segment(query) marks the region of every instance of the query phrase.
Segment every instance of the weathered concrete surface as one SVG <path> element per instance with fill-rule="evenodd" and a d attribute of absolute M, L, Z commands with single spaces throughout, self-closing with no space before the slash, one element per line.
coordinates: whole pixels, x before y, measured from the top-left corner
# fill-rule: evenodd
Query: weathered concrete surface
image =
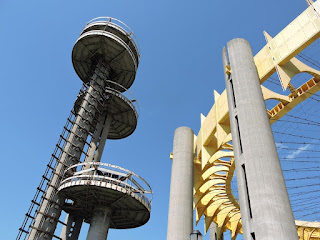
<path fill-rule="evenodd" d="M 226 81 L 231 129 L 232 133 L 237 175 L 238 188 L 244 234 L 244 239 L 275 240 L 293 240 L 298 238 L 291 207 L 279 159 L 265 105 L 257 72 L 254 62 L 250 44 L 245 39 L 233 39 L 228 44 L 228 51 L 231 70 L 231 75 L 226 74 Z M 223 56 L 224 65 L 228 64 L 226 51 L 224 49 Z"/>
<path fill-rule="evenodd" d="M 64 240 L 78 240 L 78 239 L 83 221 L 84 220 L 80 217 L 75 216 L 73 215 L 67 214 L 66 221 L 65 219 L 66 226 L 63 227 L 60 236 L 60 238 Z"/>
<path fill-rule="evenodd" d="M 90 223 L 90 226 L 87 237 L 87 240 L 106 240 L 110 224 L 111 210 L 110 208 L 106 207 L 96 207 L 94 211 L 93 216 Z"/>
<path fill-rule="evenodd" d="M 193 153 L 194 133 L 189 127 L 180 127 L 175 130 L 173 148 L 173 156 L 171 178 L 169 209 L 168 219 L 167 240 L 190 240 L 190 234 L 193 228 Z"/>
<path fill-rule="evenodd" d="M 223 233 L 222 233 L 220 238 L 218 239 L 218 232 L 217 225 L 215 223 L 211 223 L 209 230 L 209 236 L 210 240 L 225 240 L 224 239 Z"/>

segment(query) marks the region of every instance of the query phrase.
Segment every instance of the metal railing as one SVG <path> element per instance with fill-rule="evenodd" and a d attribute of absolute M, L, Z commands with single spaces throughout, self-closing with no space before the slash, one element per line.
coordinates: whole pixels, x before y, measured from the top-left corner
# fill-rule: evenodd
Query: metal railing
<path fill-rule="evenodd" d="M 107 83 L 105 88 L 106 90 L 110 90 L 115 92 L 125 99 L 126 101 L 130 103 L 134 106 L 134 110 L 135 110 L 138 118 L 140 111 L 140 110 L 138 102 L 132 93 L 128 89 L 124 87 L 120 84 L 110 80 L 106 80 Z M 114 85 L 118 88 L 122 89 L 125 91 L 120 91 L 112 87 L 112 85 Z"/>
<path fill-rule="evenodd" d="M 121 167 L 114 165 L 105 163 L 95 162 L 90 162 L 88 163 L 82 163 L 76 164 L 66 169 L 61 183 L 59 189 L 60 190 L 70 184 L 74 182 L 82 181 L 92 181 L 97 185 L 102 186 L 102 183 L 107 183 L 125 188 L 129 192 L 131 192 L 142 198 L 147 203 L 150 208 L 153 194 L 150 185 L 141 177 L 133 172 Z"/>
<path fill-rule="evenodd" d="M 92 24 L 99 23 L 99 22 L 113 25 L 118 27 L 124 31 L 128 37 L 132 42 L 140 58 L 140 47 L 137 39 L 130 27 L 121 21 L 115 18 L 109 17 L 97 17 L 87 22 L 87 27 Z"/>

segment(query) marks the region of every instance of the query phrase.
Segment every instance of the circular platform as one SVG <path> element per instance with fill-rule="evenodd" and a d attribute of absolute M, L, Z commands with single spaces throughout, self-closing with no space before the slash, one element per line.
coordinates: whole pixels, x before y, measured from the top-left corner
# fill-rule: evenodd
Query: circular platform
<path fill-rule="evenodd" d="M 138 48 L 133 38 L 133 32 L 122 22 L 116 19 L 108 17 L 92 19 L 86 26 L 74 46 L 72 53 L 72 60 L 74 68 L 80 79 L 86 83 L 89 82 L 98 61 L 102 61 L 110 66 L 112 70 L 112 80 L 122 85 L 127 89 L 131 86 L 135 78 L 135 76 L 139 62 L 140 57 Z"/>
<path fill-rule="evenodd" d="M 123 89 L 123 87 L 111 81 L 107 80 L 108 87 L 106 87 L 104 92 L 105 104 L 101 111 L 111 115 L 111 122 L 109 131 L 108 135 L 108 139 L 121 139 L 126 137 L 132 134 L 135 130 L 137 125 L 138 117 L 138 113 L 139 107 L 137 101 L 129 91 L 124 92 L 114 89 L 115 85 L 119 90 L 119 88 Z M 77 113 L 79 110 L 82 102 L 84 98 L 85 93 L 83 93 L 78 96 L 74 106 L 74 111 Z M 96 122 L 97 116 L 96 116 L 92 124 L 90 131 L 94 132 L 97 121 Z"/>
<path fill-rule="evenodd" d="M 89 31 L 95 30 L 99 30 L 106 31 L 107 28 L 109 33 L 111 33 L 117 36 L 123 40 L 129 47 L 133 53 L 136 58 L 137 63 L 139 63 L 140 56 L 138 42 L 132 30 L 124 23 L 117 19 L 109 17 L 99 17 L 89 21 L 83 30 L 82 34 Z"/>
<path fill-rule="evenodd" d="M 112 209 L 111 223 L 110 227 L 120 229 L 133 228 L 138 227 L 146 223 L 150 218 L 152 191 L 150 187 L 146 181 L 134 173 L 125 169 L 114 165 L 102 163 L 83 163 L 72 166 L 65 171 L 65 179 L 62 181 L 57 193 L 66 198 L 66 200 L 62 208 L 67 212 L 83 218 L 85 222 L 90 223 L 94 209 L 96 206 L 108 207 Z M 77 169 L 86 169 L 82 170 L 77 171 Z"/>

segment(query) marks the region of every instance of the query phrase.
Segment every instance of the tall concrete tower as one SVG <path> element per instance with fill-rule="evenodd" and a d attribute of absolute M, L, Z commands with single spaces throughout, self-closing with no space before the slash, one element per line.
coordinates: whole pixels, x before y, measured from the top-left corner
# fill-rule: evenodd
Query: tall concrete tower
<path fill-rule="evenodd" d="M 75 44 L 72 53 L 72 61 L 75 70 L 83 84 L 69 117 L 39 185 L 18 235 L 17 239 L 39 240 L 57 238 L 55 239 L 71 240 L 78 239 L 82 222 L 90 223 L 87 239 L 102 240 L 106 239 L 109 228 L 115 228 L 122 229 L 138 227 L 146 223 L 150 218 L 152 190 L 146 181 L 136 174 L 126 169 L 113 165 L 100 163 L 106 139 L 122 139 L 133 133 L 137 125 L 138 116 L 136 99 L 128 96 L 128 90 L 134 81 L 140 58 L 139 51 L 132 31 L 127 25 L 116 19 L 108 17 L 94 19 L 87 23 Z M 59 237 L 56 232 L 58 223 L 64 225 Z M 60 220 L 61 211 L 68 213 L 66 221 Z"/>
<path fill-rule="evenodd" d="M 228 42 L 227 49 L 223 49 L 223 63 L 226 70 L 227 65 L 231 68 L 231 72 L 225 74 L 226 87 L 227 91 L 230 121 L 236 169 L 237 171 L 237 181 L 241 211 L 241 215 L 243 227 L 244 238 L 250 240 L 260 239 L 267 240 L 297 240 L 298 237 L 293 215 L 279 159 L 263 95 L 258 74 L 250 45 L 246 40 L 238 38 Z"/>
<path fill-rule="evenodd" d="M 168 217 L 167 236 L 167 240 L 190 240 L 190 235 L 193 229 L 193 192 L 194 156 L 193 152 L 194 140 L 194 135 L 193 130 L 187 127 L 180 127 L 175 130 L 174 136 L 172 162 L 171 182 L 170 187 L 170 195 Z"/>

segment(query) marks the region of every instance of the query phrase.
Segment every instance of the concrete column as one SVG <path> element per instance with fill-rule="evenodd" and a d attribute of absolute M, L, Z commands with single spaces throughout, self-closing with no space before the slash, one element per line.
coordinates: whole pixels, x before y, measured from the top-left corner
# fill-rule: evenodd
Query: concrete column
<path fill-rule="evenodd" d="M 92 162 L 96 151 L 99 143 L 99 140 L 103 130 L 105 124 L 104 123 L 107 117 L 107 112 L 103 112 L 99 118 L 99 121 L 96 127 L 96 130 L 90 143 L 90 146 L 88 152 L 87 151 L 88 156 L 85 161 L 86 162 Z M 85 166 L 84 169 L 86 169 Z"/>
<path fill-rule="evenodd" d="M 66 168 L 65 165 L 73 165 L 79 161 L 85 144 L 83 140 L 86 140 L 88 136 L 88 132 L 93 121 L 93 117 L 96 111 L 98 104 L 97 98 L 98 100 L 104 89 L 105 79 L 108 79 L 109 69 L 99 63 L 92 78 L 83 102 L 82 102 L 80 110 L 76 118 L 69 137 L 65 146 L 64 151 L 60 157 L 60 161 L 57 165 L 50 183 L 49 187 L 44 195 L 44 199 L 38 211 L 30 233 L 27 240 L 33 240 L 52 239 L 56 226 L 62 210 L 59 206 L 64 203 L 64 199 L 56 194 L 58 188 L 60 184 L 61 178 Z M 84 129 L 88 131 L 83 131 Z"/>
<path fill-rule="evenodd" d="M 96 207 L 94 210 L 92 220 L 91 218 L 90 226 L 86 240 L 106 240 L 110 224 L 111 210 L 110 208 L 106 207 Z"/>
<path fill-rule="evenodd" d="M 77 240 L 80 233 L 83 218 L 82 220 L 81 218 L 81 224 L 79 228 L 77 227 L 72 227 L 74 224 L 79 225 L 80 219 L 79 219 L 75 216 L 72 214 L 67 214 L 66 219 L 65 221 L 66 225 L 64 225 L 61 231 L 60 238 L 63 240 Z M 96 130 L 90 143 L 90 146 L 88 152 L 87 151 L 88 156 L 85 162 L 92 162 L 95 154 L 100 137 L 101 133 L 102 133 L 106 118 L 106 113 L 104 113 L 100 115 L 98 125 L 97 123 Z M 83 169 L 87 169 L 90 167 L 88 166 L 84 166 Z"/>
<path fill-rule="evenodd" d="M 193 153 L 194 133 L 189 127 L 180 127 L 175 130 L 173 146 L 173 156 L 171 178 L 170 196 L 169 205 L 167 236 L 167 240 L 190 240 L 190 235 L 193 228 Z"/>
<path fill-rule="evenodd" d="M 101 135 L 99 142 L 98 148 L 97 149 L 93 158 L 93 162 L 100 162 L 103 152 L 108 135 L 109 134 L 110 126 L 112 120 L 112 116 L 109 114 L 108 114 L 105 121 Z"/>
<path fill-rule="evenodd" d="M 223 232 L 222 234 L 221 232 L 221 236 L 222 237 L 218 238 L 219 234 L 219 232 L 217 228 L 217 225 L 216 224 L 212 222 L 209 228 L 209 239 L 212 240 L 224 240 Z"/>
<path fill-rule="evenodd" d="M 64 240 L 77 240 L 79 236 L 81 227 L 83 222 L 83 220 L 81 217 L 77 217 L 73 215 L 68 214 L 65 221 L 66 225 L 67 226 L 64 226 L 61 232 L 60 238 Z"/>
<path fill-rule="evenodd" d="M 90 148 L 88 154 L 88 158 L 87 156 L 86 162 L 100 162 L 105 145 L 109 131 L 112 118 L 111 115 L 109 115 L 103 114 L 101 117 L 101 121 L 98 125 L 92 141 L 90 144 Z M 63 240 L 75 240 L 79 237 L 74 238 L 73 236 L 79 236 L 81 228 L 73 228 L 67 227 L 74 222 L 75 216 L 71 214 L 67 214 L 66 221 L 67 226 L 63 226 L 60 237 Z M 89 169 L 89 164 L 88 166 L 84 166 L 83 170 L 84 169 Z M 81 218 L 81 222 L 82 224 L 82 220 Z"/>
<path fill-rule="evenodd" d="M 90 145 L 89 151 L 87 152 L 88 156 L 85 162 L 100 162 L 101 158 L 104 148 L 109 131 L 112 118 L 110 114 L 108 116 L 107 113 L 104 113 L 100 116 L 99 121 L 100 121 L 96 127 L 96 130 Z M 63 240 L 75 240 L 79 237 L 73 237 L 75 236 L 79 236 L 81 228 L 74 228 L 68 227 L 74 224 L 74 220 L 76 218 L 78 223 L 80 220 L 75 217 L 75 216 L 71 214 L 67 214 L 66 221 L 67 226 L 63 226 L 60 237 Z M 83 169 L 89 169 L 89 164 L 88 166 L 84 166 Z M 81 220 L 81 225 L 82 225 L 82 218 Z"/>
<path fill-rule="evenodd" d="M 229 113 L 236 167 L 238 188 L 243 228 L 244 232 L 244 238 L 250 240 L 254 239 L 263 240 L 294 240 L 298 238 L 291 207 L 279 159 L 266 109 L 265 102 L 262 93 L 259 79 L 249 43 L 243 39 L 232 39 L 228 44 L 228 49 L 229 61 L 225 48 L 223 51 L 223 58 L 224 66 L 229 65 L 230 60 L 231 74 L 225 73 L 228 98 Z"/>

